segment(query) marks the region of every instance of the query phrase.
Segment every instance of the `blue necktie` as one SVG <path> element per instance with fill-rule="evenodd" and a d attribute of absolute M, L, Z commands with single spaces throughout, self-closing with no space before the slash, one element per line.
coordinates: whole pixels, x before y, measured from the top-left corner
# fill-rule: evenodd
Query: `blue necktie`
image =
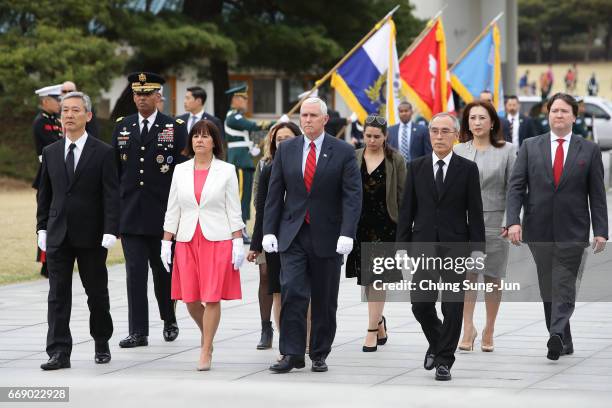
<path fill-rule="evenodd" d="M 407 162 L 411 161 L 410 147 L 409 144 L 407 124 L 403 124 L 399 126 L 403 127 L 402 128 L 401 135 L 401 147 L 400 152 Z"/>

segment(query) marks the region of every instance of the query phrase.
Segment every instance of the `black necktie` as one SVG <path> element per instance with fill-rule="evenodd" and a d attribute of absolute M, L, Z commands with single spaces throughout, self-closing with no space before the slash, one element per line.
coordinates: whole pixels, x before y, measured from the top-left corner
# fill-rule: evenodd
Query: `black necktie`
<path fill-rule="evenodd" d="M 148 134 L 148 121 L 149 120 L 145 119 L 143 121 L 143 127 L 141 133 L 141 141 L 143 141 L 147 138 Z"/>
<path fill-rule="evenodd" d="M 76 144 L 72 142 L 69 146 L 69 151 L 67 155 L 65 165 L 66 163 L 66 168 L 68 177 L 68 181 L 70 185 L 73 181 L 75 169 L 75 162 L 74 149 L 76 148 Z"/>
<path fill-rule="evenodd" d="M 436 177 L 435 179 L 438 196 L 438 198 L 440 198 L 442 194 L 443 190 L 444 178 L 443 168 L 445 164 L 446 163 L 442 160 L 438 160 L 437 164 L 438 168 L 436 172 Z"/>

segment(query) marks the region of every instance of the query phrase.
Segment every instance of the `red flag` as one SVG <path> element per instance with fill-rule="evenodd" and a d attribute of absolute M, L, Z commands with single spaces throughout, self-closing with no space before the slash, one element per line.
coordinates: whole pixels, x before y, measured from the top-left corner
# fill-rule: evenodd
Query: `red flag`
<path fill-rule="evenodd" d="M 426 34 L 421 38 L 417 45 L 401 58 L 399 65 L 402 82 L 402 90 L 417 106 L 422 115 L 428 120 L 436 113 L 449 111 L 454 113 L 454 105 L 452 96 L 447 64 L 445 36 L 441 19 L 439 18 L 430 23 L 425 30 Z"/>

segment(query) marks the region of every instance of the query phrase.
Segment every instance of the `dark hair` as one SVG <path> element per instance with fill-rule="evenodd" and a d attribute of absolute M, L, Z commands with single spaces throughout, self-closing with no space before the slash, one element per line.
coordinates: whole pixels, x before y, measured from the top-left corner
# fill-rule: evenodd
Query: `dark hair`
<path fill-rule="evenodd" d="M 277 149 L 276 142 L 276 138 L 277 134 L 280 129 L 287 128 L 296 136 L 300 135 L 302 133 L 299 127 L 295 123 L 291 122 L 281 122 L 274 125 L 270 132 L 269 136 L 270 140 L 270 147 L 269 145 L 271 159 L 274 159 L 275 154 Z"/>
<path fill-rule="evenodd" d="M 550 112 L 551 107 L 555 100 L 559 99 L 565 102 L 571 106 L 574 117 L 578 116 L 579 105 L 573 96 L 568 94 L 559 92 L 553 95 L 549 100 L 547 104 L 547 111 Z"/>
<path fill-rule="evenodd" d="M 189 157 L 195 157 L 195 152 L 193 149 L 193 137 L 197 134 L 209 134 L 213 140 L 213 155 L 219 159 L 223 159 L 224 152 L 223 143 L 220 132 L 216 125 L 211 120 L 203 119 L 194 124 L 188 136 L 188 141 L 185 150 Z"/>
<path fill-rule="evenodd" d="M 412 111 L 413 107 L 412 104 L 408 101 L 402 101 L 398 104 L 398 108 L 403 105 L 405 105 L 409 106 Z"/>
<path fill-rule="evenodd" d="M 459 135 L 460 142 L 464 143 L 473 139 L 473 135 L 469 128 L 469 118 L 471 109 L 475 107 L 482 107 L 488 112 L 493 126 L 489 135 L 490 141 L 493 146 L 497 148 L 502 147 L 505 143 L 501 127 L 501 122 L 493 105 L 487 102 L 477 101 L 473 101 L 466 105 L 463 112 Z"/>
<path fill-rule="evenodd" d="M 382 125 L 375 120 L 368 123 L 367 119 L 364 123 L 362 132 L 364 136 L 364 152 L 367 147 L 365 144 L 365 137 L 366 129 L 369 127 L 380 129 L 385 137 L 387 136 L 387 127 L 386 120 L 384 125 Z M 384 154 L 386 158 L 391 159 L 393 150 L 385 140 L 383 147 Z M 370 115 L 369 118 L 375 115 Z"/>
<path fill-rule="evenodd" d="M 518 95 L 507 95 L 505 99 L 505 102 L 509 102 L 508 101 L 513 99 L 518 101 L 520 102 L 517 96 Z"/>
<path fill-rule="evenodd" d="M 207 94 L 205 90 L 202 87 L 198 86 L 194 86 L 186 89 L 187 91 L 191 93 L 194 99 L 199 99 L 201 100 L 203 105 L 204 105 L 207 99 Z"/>

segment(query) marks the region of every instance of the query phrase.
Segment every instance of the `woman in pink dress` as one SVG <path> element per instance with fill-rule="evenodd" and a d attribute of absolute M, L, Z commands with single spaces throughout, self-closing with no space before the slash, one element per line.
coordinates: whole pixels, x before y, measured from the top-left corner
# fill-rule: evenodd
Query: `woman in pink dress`
<path fill-rule="evenodd" d="M 237 177 L 234 165 L 218 159 L 223 156 L 223 145 L 219 130 L 212 121 L 202 120 L 194 125 L 189 134 L 186 151 L 194 158 L 175 166 L 165 217 L 161 257 L 167 270 L 172 262 L 171 239 L 176 240 L 172 278 L 172 299 L 182 300 L 202 333 L 201 351 L 197 370 L 206 371 L 211 367 L 213 339 L 220 321 L 220 300 L 241 299 L 240 273 L 238 269 L 244 260 L 245 254 L 242 235 L 244 224 L 242 220 Z"/>

